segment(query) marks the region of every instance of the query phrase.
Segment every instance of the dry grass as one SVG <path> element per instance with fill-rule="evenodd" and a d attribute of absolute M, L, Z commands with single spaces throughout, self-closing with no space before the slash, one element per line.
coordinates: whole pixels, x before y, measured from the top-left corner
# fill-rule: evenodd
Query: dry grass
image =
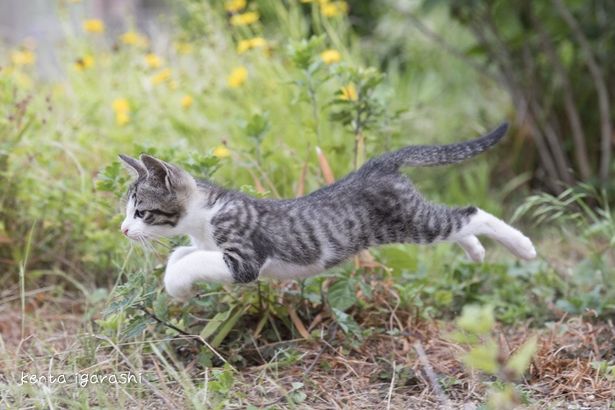
<path fill-rule="evenodd" d="M 222 355 L 242 354 L 247 364 L 234 374 L 234 383 L 224 408 L 244 408 L 248 403 L 261 408 L 363 409 L 392 408 L 432 409 L 438 407 L 473 408 L 483 402 L 488 378 L 475 372 L 467 371 L 458 359 L 466 348 L 447 339 L 452 324 L 419 321 L 409 316 L 395 313 L 388 318 L 375 315 L 364 319 L 363 327 L 371 321 L 393 320 L 402 332 L 394 336 L 380 333 L 368 337 L 359 348 L 346 350 L 343 346 L 344 335 L 326 318 L 318 325 L 322 330 L 322 340 L 293 340 L 271 343 L 254 340 L 253 346 L 244 346 L 241 351 L 221 350 Z M 165 338 L 169 350 L 165 351 L 161 340 L 152 340 L 151 334 L 142 340 L 115 345 L 108 339 L 91 331 L 91 324 L 83 321 L 82 303 L 77 299 L 52 297 L 44 289 L 27 297 L 23 336 L 19 303 L 7 297 L 0 298 L 1 368 L 3 389 L 7 389 L 2 405 L 33 405 L 41 399 L 35 390 L 16 390 L 21 371 L 42 374 L 80 371 L 84 372 L 109 373 L 125 371 L 142 372 L 149 382 L 139 385 L 112 386 L 94 385 L 79 389 L 75 385 L 51 386 L 47 395 L 53 400 L 61 396 L 70 402 L 88 401 L 92 405 L 121 405 L 148 408 L 175 406 L 183 408 L 196 398 L 207 400 L 207 384 L 212 378 L 211 370 L 205 370 L 198 365 L 193 345 Z M 589 318 L 565 318 L 542 329 L 534 329 L 525 324 L 509 328 L 499 328 L 496 335 L 505 352 L 512 352 L 533 334 L 539 335 L 538 353 L 520 386 L 526 393 L 533 408 L 612 408 L 614 402 L 615 380 L 602 376 L 591 364 L 601 359 L 613 363 L 615 352 L 612 343 L 615 337 L 615 328 L 612 323 L 595 323 Z M 297 406 L 292 403 L 293 392 L 306 394 L 305 400 Z M 430 371 L 441 381 L 436 391 L 430 377 Z M 21 399 L 9 401 L 19 391 Z M 425 352 L 421 361 L 420 350 Z"/>

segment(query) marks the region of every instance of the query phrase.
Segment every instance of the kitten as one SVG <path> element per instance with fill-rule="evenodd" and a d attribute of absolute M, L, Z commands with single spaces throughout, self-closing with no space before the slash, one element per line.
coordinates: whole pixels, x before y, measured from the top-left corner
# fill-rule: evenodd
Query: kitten
<path fill-rule="evenodd" d="M 531 241 L 520 232 L 494 216 L 473 206 L 453 208 L 428 202 L 399 170 L 406 166 L 427 166 L 456 163 L 477 155 L 496 144 L 506 134 L 507 124 L 503 124 L 490 133 L 472 141 L 437 146 L 410 146 L 370 160 L 359 169 L 333 184 L 300 198 L 279 200 L 254 198 L 247 195 L 220 187 L 208 181 L 195 179 L 179 167 L 145 154 L 139 160 L 120 154 L 123 162 L 136 178 L 129 188 L 126 217 L 121 226 L 122 231 L 129 239 L 142 240 L 179 235 L 190 235 L 192 246 L 177 247 L 169 258 L 164 278 L 165 289 L 174 298 L 184 300 L 192 296 L 192 285 L 197 281 L 208 281 L 244 283 L 254 281 L 260 277 L 297 278 L 318 274 L 371 246 L 394 243 L 410 243 L 425 244 L 448 240 L 459 244 L 473 261 L 482 262 L 485 251 L 476 235 L 485 235 L 495 240 L 521 259 L 533 259 L 536 253 Z"/>

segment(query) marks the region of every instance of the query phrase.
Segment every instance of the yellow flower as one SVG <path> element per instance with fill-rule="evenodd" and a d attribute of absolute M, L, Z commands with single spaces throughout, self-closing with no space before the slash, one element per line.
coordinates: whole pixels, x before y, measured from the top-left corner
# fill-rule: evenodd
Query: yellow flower
<path fill-rule="evenodd" d="M 261 37 L 256 37 L 249 39 L 241 40 L 238 44 L 237 48 L 237 52 L 241 54 L 251 49 L 264 47 L 267 45 L 267 41 Z"/>
<path fill-rule="evenodd" d="M 115 116 L 116 120 L 116 124 L 120 126 L 122 126 L 126 124 L 130 121 L 130 117 L 128 113 L 120 112 L 118 114 L 117 112 Z"/>
<path fill-rule="evenodd" d="M 147 38 L 139 33 L 132 31 L 128 31 L 121 35 L 120 38 L 121 42 L 125 44 L 134 46 L 139 47 L 146 47 L 149 43 Z"/>
<path fill-rule="evenodd" d="M 240 40 L 237 46 L 237 52 L 241 54 L 247 51 L 251 48 L 251 40 L 249 39 L 245 40 Z"/>
<path fill-rule="evenodd" d="M 129 113 L 130 111 L 130 105 L 127 99 L 123 98 L 117 98 L 112 102 L 112 106 L 113 110 L 117 113 L 123 112 L 124 113 Z"/>
<path fill-rule="evenodd" d="M 74 64 L 74 66 L 77 70 L 82 71 L 86 70 L 94 66 L 95 62 L 94 58 L 90 55 L 84 55 L 83 57 L 76 60 Z"/>
<path fill-rule="evenodd" d="M 158 85 L 167 81 L 171 78 L 172 74 L 171 70 L 169 68 L 165 68 L 152 76 L 151 78 L 152 82 L 154 85 Z"/>
<path fill-rule="evenodd" d="M 339 98 L 342 100 L 349 101 L 357 101 L 358 99 L 358 95 L 355 86 L 352 84 L 348 84 L 340 89 L 341 94 L 340 94 Z"/>
<path fill-rule="evenodd" d="M 240 14 L 232 15 L 230 21 L 231 25 L 236 26 L 240 26 L 252 24 L 258 21 L 260 16 L 259 16 L 258 12 L 252 12 L 247 12 Z"/>
<path fill-rule="evenodd" d="M 18 51 L 13 51 L 11 54 L 11 60 L 13 64 L 18 65 L 33 65 L 36 61 L 36 56 L 31 50 L 25 50 Z"/>
<path fill-rule="evenodd" d="M 31 78 L 26 74 L 22 72 L 18 71 L 17 70 L 14 74 L 15 83 L 21 88 L 28 89 L 32 88 L 33 84 L 33 82 Z"/>
<path fill-rule="evenodd" d="M 321 3 L 321 11 L 324 16 L 328 17 L 332 17 L 342 15 L 348 13 L 348 4 L 344 1 L 337 1 L 329 3 L 329 2 L 325 3 Z"/>
<path fill-rule="evenodd" d="M 232 88 L 237 88 L 243 85 L 247 79 L 248 75 L 248 72 L 246 68 L 242 66 L 243 67 L 238 67 L 233 69 L 227 79 L 228 86 Z"/>
<path fill-rule="evenodd" d="M 222 159 L 223 158 L 230 157 L 231 153 L 229 149 L 223 145 L 219 145 L 214 149 L 213 154 L 214 156 Z"/>
<path fill-rule="evenodd" d="M 189 95 L 184 95 L 181 100 L 181 106 L 185 109 L 187 109 L 191 107 L 193 103 L 193 98 Z"/>
<path fill-rule="evenodd" d="M 193 45 L 187 42 L 178 42 L 175 44 L 177 52 L 184 55 L 189 54 L 193 51 Z"/>
<path fill-rule="evenodd" d="M 105 28 L 104 22 L 99 19 L 87 19 L 83 21 L 82 26 L 84 31 L 92 33 L 100 33 L 104 32 Z"/>
<path fill-rule="evenodd" d="M 116 98 L 112 103 L 112 107 L 115 113 L 116 124 L 122 126 L 129 122 L 130 118 L 130 105 L 127 99 L 123 98 Z"/>
<path fill-rule="evenodd" d="M 320 56 L 324 63 L 329 64 L 333 64 L 339 62 L 341 59 L 341 55 L 337 50 L 333 49 L 327 49 L 320 54 Z"/>
<path fill-rule="evenodd" d="M 149 53 L 145 55 L 145 60 L 147 64 L 150 68 L 158 68 L 162 66 L 163 65 L 163 61 L 160 57 L 153 53 Z"/>
<path fill-rule="evenodd" d="M 246 0 L 228 0 L 226 1 L 225 2 L 225 10 L 229 12 L 230 13 L 235 13 L 240 11 L 244 9 L 245 8 L 247 3 Z"/>

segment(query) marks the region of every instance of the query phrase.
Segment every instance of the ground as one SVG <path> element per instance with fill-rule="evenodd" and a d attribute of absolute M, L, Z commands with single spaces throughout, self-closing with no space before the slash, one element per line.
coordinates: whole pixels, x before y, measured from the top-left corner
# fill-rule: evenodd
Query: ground
<path fill-rule="evenodd" d="M 475 371 L 468 371 L 458 359 L 468 347 L 451 341 L 452 322 L 443 321 L 428 322 L 392 310 L 386 315 L 376 313 L 361 324 L 365 326 L 371 321 L 395 321 L 397 329 L 406 329 L 396 334 L 376 333 L 368 337 L 360 347 L 347 349 L 341 341 L 345 336 L 325 314 L 314 327 L 323 329 L 321 339 L 291 339 L 273 343 L 264 343 L 258 335 L 250 338 L 253 343 L 227 350 L 221 348 L 216 351 L 222 358 L 242 355 L 244 365 L 205 370 L 198 362 L 198 351 L 207 347 L 177 342 L 179 336 L 170 334 L 164 343 L 148 335 L 131 342 L 115 344 L 85 320 L 84 304 L 77 294 L 54 297 L 54 286 L 29 292 L 25 300 L 25 315 L 21 321 L 21 308 L 11 288 L 3 291 L 0 301 L 0 321 L 3 397 L 3 406 L 27 407 L 46 404 L 45 398 L 59 405 L 79 402 L 87 397 L 91 405 L 128 405 L 140 408 L 182 408 L 191 402 L 206 400 L 223 408 L 308 408 L 317 409 L 348 408 L 357 409 L 394 408 L 432 409 L 437 406 L 470 409 L 478 407 L 484 401 L 489 379 Z M 612 361 L 615 355 L 612 343 L 615 333 L 612 322 L 595 324 L 589 314 L 583 317 L 562 318 L 539 329 L 533 328 L 532 321 L 495 329 L 496 337 L 505 352 L 513 352 L 532 335 L 538 335 L 538 351 L 525 377 L 520 382 L 521 399 L 535 408 L 607 409 L 614 404 L 615 379 L 601 377 L 595 363 L 599 361 Z M 72 373 L 107 374 L 125 372 L 142 373 L 147 381 L 140 384 L 113 385 L 95 384 L 80 388 L 73 384 L 50 384 L 48 390 L 39 385 L 17 386 L 25 368 L 30 375 Z M 439 381 L 435 387 L 432 378 Z"/>

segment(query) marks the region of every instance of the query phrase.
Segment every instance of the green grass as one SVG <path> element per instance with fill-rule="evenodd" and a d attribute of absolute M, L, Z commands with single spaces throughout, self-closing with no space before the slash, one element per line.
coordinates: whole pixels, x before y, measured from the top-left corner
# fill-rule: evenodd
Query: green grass
<path fill-rule="evenodd" d="M 388 246 L 372 252 L 381 267 L 357 269 L 353 262 L 301 282 L 268 282 L 242 287 L 203 284 L 200 296 L 184 306 L 170 301 L 162 289 L 160 276 L 169 249 L 181 240 L 156 246 L 154 254 L 133 246 L 118 233 L 123 214 L 120 198 L 128 178 L 119 165 L 116 154 L 154 153 L 225 186 L 269 197 L 294 197 L 306 166 L 305 193 L 325 184 L 314 148 L 320 144 L 337 178 L 353 170 L 353 129 L 330 117 L 332 113 L 353 109 L 352 103 L 339 103 L 339 90 L 353 77 L 357 87 L 370 74 L 353 71 L 379 59 L 366 40 L 355 36 L 346 17 L 322 18 L 318 6 L 265 0 L 252 3 L 261 11 L 261 22 L 249 27 L 230 27 L 221 3 L 184 2 L 176 12 L 176 31 L 150 40 L 152 50 L 129 45 L 103 34 L 87 33 L 63 20 L 68 37 L 56 51 L 65 73 L 56 80 L 39 79 L 35 66 L 15 64 L 11 56 L 15 49 L 0 49 L 0 171 L 3 177 L 0 198 L 0 264 L 10 284 L 0 295 L 0 361 L 0 407 L 84 408 L 169 407 L 268 408 L 367 403 L 372 400 L 419 408 L 420 402 L 407 402 L 430 386 L 419 370 L 408 364 L 419 359 L 407 345 L 421 328 L 438 338 L 434 325 L 444 334 L 466 304 L 490 305 L 499 324 L 512 329 L 530 321 L 538 330 L 550 321 L 594 311 L 602 325 L 613 313 L 611 252 L 604 245 L 612 213 L 585 215 L 597 228 L 588 233 L 581 224 L 561 233 L 553 222 L 544 229 L 562 240 L 553 242 L 545 232 L 537 247 L 544 258 L 532 263 L 518 263 L 494 244 L 487 243 L 488 262 L 480 265 L 467 262 L 459 248 L 445 244 L 432 247 Z M 380 23 L 397 32 L 401 50 L 368 100 L 376 121 L 363 132 L 367 157 L 408 144 L 440 143 L 471 138 L 507 117 L 510 109 L 505 92 L 404 25 L 392 11 Z M 513 214 L 525 175 L 506 182 L 491 177 L 507 154 L 506 147 L 454 168 L 409 170 L 409 174 L 430 199 L 452 204 L 472 203 L 502 216 Z M 22 370 L 33 374 L 141 372 L 144 382 L 135 384 L 41 385 L 19 383 Z M 460 47 L 466 46 L 467 35 L 438 12 L 424 17 Z M 473 378 L 457 383 L 452 372 L 441 379 L 447 396 L 462 397 L 470 390 L 458 386 L 471 382 L 484 396 L 488 383 Z M 343 387 L 330 384 L 355 371 L 352 388 L 374 387 L 375 393 L 350 402 Z M 339 50 L 343 59 L 338 66 L 298 64 L 302 55 L 314 64 L 327 47 Z M 238 54 L 237 42 L 257 35 L 266 38 L 269 47 Z M 240 65 L 249 75 L 239 88 L 228 87 L 227 76 Z M 117 122 L 118 98 L 127 100 L 129 120 L 123 125 Z M 144 57 L 150 50 L 165 61 L 160 68 L 149 68 Z M 79 71 L 73 63 L 89 55 L 94 65 Z M 153 78 L 168 67 L 171 77 L 156 85 Z M 544 198 L 527 202 L 530 208 L 553 202 Z M 58 3 L 58 13 L 65 16 L 71 4 Z M 465 345 L 445 356 L 457 361 Z M 183 54 L 175 44 L 190 44 L 191 51 Z M 231 156 L 220 155 L 219 146 L 228 146 Z M 307 43 L 310 31 L 322 36 Z M 554 211 L 570 212 L 565 203 Z M 193 104 L 181 106 L 187 95 Z"/>

